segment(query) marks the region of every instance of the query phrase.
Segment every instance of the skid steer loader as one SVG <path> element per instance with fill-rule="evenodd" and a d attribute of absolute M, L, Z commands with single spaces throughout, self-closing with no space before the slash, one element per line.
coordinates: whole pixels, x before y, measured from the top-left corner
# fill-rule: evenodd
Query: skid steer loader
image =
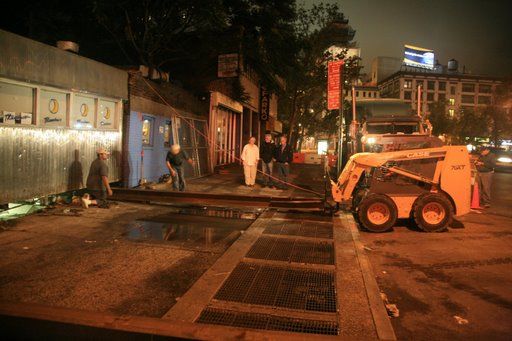
<path fill-rule="evenodd" d="M 453 215 L 459 216 L 470 212 L 470 161 L 466 146 L 444 146 L 435 148 L 416 149 L 381 153 L 358 153 L 351 157 L 336 182 L 331 180 L 333 198 L 337 203 L 349 204 L 362 225 L 367 229 L 374 232 L 383 232 L 392 228 L 398 218 L 413 218 L 420 229 L 429 232 L 443 230 L 451 223 Z"/>

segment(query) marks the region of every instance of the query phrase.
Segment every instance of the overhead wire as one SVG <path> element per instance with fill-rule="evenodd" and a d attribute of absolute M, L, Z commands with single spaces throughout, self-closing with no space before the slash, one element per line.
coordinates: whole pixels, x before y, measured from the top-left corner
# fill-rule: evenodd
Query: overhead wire
<path fill-rule="evenodd" d="M 229 154 L 234 159 L 242 163 L 242 160 L 235 155 L 234 151 L 229 150 L 220 148 L 220 144 L 213 142 L 211 137 L 205 134 L 196 128 L 189 119 L 185 117 L 174 108 L 160 93 L 160 92 L 151 85 L 146 78 L 143 77 L 144 82 L 148 85 L 153 92 L 171 109 L 175 115 L 188 124 L 190 128 L 200 135 L 203 136 L 209 145 L 214 147 L 216 152 L 221 152 Z M 314 194 L 323 198 L 324 194 L 296 185 L 290 182 L 284 181 L 272 175 L 267 174 L 257 168 L 257 171 L 265 176 L 269 176 L 273 180 L 284 184 L 297 189 Z"/>

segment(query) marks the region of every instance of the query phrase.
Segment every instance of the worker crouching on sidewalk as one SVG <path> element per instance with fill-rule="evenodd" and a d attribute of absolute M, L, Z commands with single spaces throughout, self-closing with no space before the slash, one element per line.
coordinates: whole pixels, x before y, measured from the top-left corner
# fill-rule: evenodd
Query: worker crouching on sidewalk
<path fill-rule="evenodd" d="M 262 161 L 263 183 L 264 188 L 266 186 L 273 187 L 272 175 L 273 167 L 273 161 L 275 156 L 276 150 L 276 146 L 272 139 L 272 134 L 265 134 L 265 140 L 261 146 L 260 151 L 260 158 Z"/>
<path fill-rule="evenodd" d="M 259 158 L 259 149 L 257 145 L 255 145 L 256 139 L 255 137 L 251 137 L 248 144 L 245 145 L 242 152 L 241 159 L 243 164 L 245 180 L 245 184 L 250 187 L 253 187 L 255 184 L 257 169 Z"/>
<path fill-rule="evenodd" d="M 289 169 L 289 165 L 291 164 L 293 157 L 291 146 L 287 142 L 287 136 L 281 136 L 280 141 L 280 145 L 276 147 L 275 157 L 277 173 L 280 180 L 282 180 L 275 186 L 283 189 L 287 189 L 288 178 L 290 170 Z"/>
<path fill-rule="evenodd" d="M 187 162 L 191 165 L 193 165 L 193 161 L 188 155 L 185 151 L 181 151 L 181 145 L 175 144 L 171 146 L 171 150 L 167 153 L 166 160 L 166 165 L 170 172 L 172 178 L 173 184 L 173 189 L 179 191 L 185 191 L 186 187 L 184 163 Z"/>
<path fill-rule="evenodd" d="M 107 201 L 107 195 L 112 197 L 113 193 L 109 185 L 108 174 L 109 170 L 107 165 L 104 161 L 108 159 L 109 154 L 105 149 L 101 148 L 97 150 L 97 158 L 91 164 L 86 184 L 88 193 L 82 199 L 82 207 L 87 208 L 91 205 L 96 205 L 101 208 L 109 208 Z"/>
<path fill-rule="evenodd" d="M 478 176 L 480 196 L 480 202 L 486 208 L 490 207 L 491 197 L 491 189 L 493 177 L 494 169 L 496 165 L 496 160 L 494 155 L 490 152 L 489 148 L 485 148 L 481 151 L 480 156 L 476 162 L 476 168 L 478 172 Z"/>

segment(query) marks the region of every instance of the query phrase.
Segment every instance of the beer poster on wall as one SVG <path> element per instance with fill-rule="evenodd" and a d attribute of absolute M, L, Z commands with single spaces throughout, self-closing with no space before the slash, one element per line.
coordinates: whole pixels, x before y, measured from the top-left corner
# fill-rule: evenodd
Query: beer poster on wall
<path fill-rule="evenodd" d="M 97 121 L 97 129 L 115 129 L 115 123 L 116 103 L 113 101 L 104 100 L 100 99 L 99 101 Z"/>
<path fill-rule="evenodd" d="M 73 104 L 71 116 L 71 127 L 77 129 L 89 129 L 93 128 L 95 113 L 95 99 L 91 97 L 76 95 L 73 100 Z"/>
<path fill-rule="evenodd" d="M 65 127 L 67 123 L 66 121 L 67 111 L 67 94 L 59 92 L 45 90 L 41 90 L 40 105 L 39 111 L 40 113 L 40 122 L 42 126 L 61 127 Z"/>

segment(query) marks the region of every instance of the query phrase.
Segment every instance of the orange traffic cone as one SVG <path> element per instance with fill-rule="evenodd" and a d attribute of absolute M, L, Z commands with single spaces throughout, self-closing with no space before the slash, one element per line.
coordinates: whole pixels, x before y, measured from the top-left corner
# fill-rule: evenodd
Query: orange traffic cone
<path fill-rule="evenodd" d="M 476 178 L 473 187 L 473 191 L 471 203 L 471 209 L 483 209 L 480 205 L 479 188 L 477 179 Z"/>

